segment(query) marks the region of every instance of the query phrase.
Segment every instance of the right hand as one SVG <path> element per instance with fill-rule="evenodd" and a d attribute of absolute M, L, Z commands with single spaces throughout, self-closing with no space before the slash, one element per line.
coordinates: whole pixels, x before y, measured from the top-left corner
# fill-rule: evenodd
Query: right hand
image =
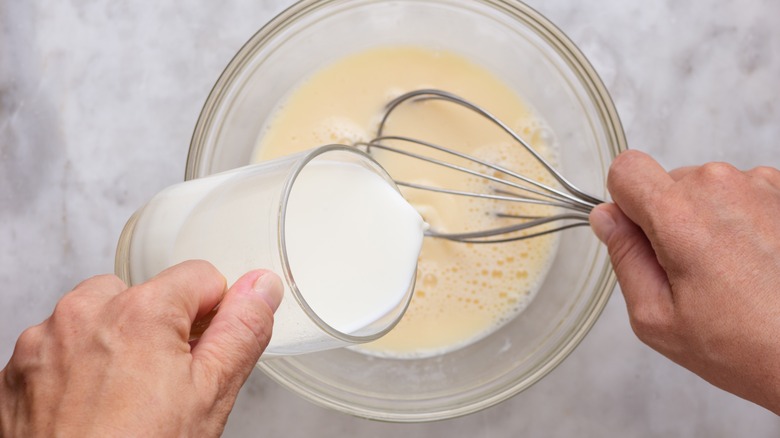
<path fill-rule="evenodd" d="M 617 157 L 609 172 L 608 187 L 615 203 L 599 205 L 591 214 L 591 224 L 595 232 L 606 244 L 627 305 L 631 325 L 637 336 L 651 347 L 717 386 L 761 405 L 780 415 L 780 170 L 761 166 L 744 173 L 727 164 L 715 163 L 667 172 L 648 155 L 630 150 Z"/>

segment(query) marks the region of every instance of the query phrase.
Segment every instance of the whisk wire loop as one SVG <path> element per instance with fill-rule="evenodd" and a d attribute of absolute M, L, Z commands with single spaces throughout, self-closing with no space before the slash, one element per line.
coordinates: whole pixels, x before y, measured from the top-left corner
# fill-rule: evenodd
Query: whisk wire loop
<path fill-rule="evenodd" d="M 426 232 L 426 236 L 464 243 L 504 243 L 537 237 L 589 224 L 588 215 L 592 209 L 603 201 L 582 191 L 570 182 L 515 131 L 487 110 L 465 99 L 447 91 L 432 89 L 420 89 L 403 94 L 389 102 L 379 125 L 376 137 L 368 142 L 361 142 L 354 144 L 370 153 L 373 148 L 419 160 L 489 181 L 498 185 L 492 187 L 492 193 L 480 193 L 402 181 L 395 181 L 400 186 L 450 195 L 474 197 L 487 200 L 515 202 L 553 207 L 563 209 L 562 213 L 540 216 L 493 213 L 495 217 L 523 221 L 516 224 L 478 231 L 458 233 L 441 232 L 431 229 Z M 519 144 L 562 186 L 561 190 L 494 163 L 430 142 L 406 136 L 384 134 L 388 119 L 398 107 L 407 102 L 418 102 L 427 100 L 440 100 L 452 103 L 471 110 L 500 128 Z M 460 165 L 414 152 L 395 146 L 390 146 L 387 142 L 406 145 L 406 147 L 420 146 L 450 155 L 493 171 L 492 175 Z"/>
<path fill-rule="evenodd" d="M 440 100 L 447 101 L 471 110 L 482 116 L 500 128 L 526 149 L 557 181 L 573 194 L 596 205 L 604 202 L 582 191 L 570 182 L 519 135 L 502 121 L 484 108 L 450 92 L 436 89 L 421 89 L 406 93 L 394 99 L 386 105 L 386 110 L 377 132 L 377 137 L 382 137 L 386 123 L 390 116 L 397 107 L 408 101 Z"/>

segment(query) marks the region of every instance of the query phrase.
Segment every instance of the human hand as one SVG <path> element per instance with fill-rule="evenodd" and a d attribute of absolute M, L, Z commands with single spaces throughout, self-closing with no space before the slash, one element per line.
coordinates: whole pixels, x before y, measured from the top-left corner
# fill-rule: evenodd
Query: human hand
<path fill-rule="evenodd" d="M 270 339 L 274 312 L 282 297 L 282 287 L 279 277 L 267 271 L 253 271 L 243 276 L 227 291 L 224 277 L 208 262 L 189 261 L 170 268 L 146 283 L 129 288 L 115 276 L 105 275 L 86 280 L 61 299 L 50 318 L 22 333 L 9 363 L 0 373 L 0 437 L 23 436 L 217 436 L 221 433 L 239 390 Z M 198 341 L 188 342 L 193 322 L 210 312 L 218 304 L 217 313 Z"/>
<path fill-rule="evenodd" d="M 665 172 L 652 158 L 640 152 L 630 151 L 619 155 L 609 171 L 608 187 L 616 204 L 602 204 L 591 212 L 591 225 L 600 239 L 606 243 L 623 293 L 634 333 L 646 344 L 715 385 L 780 414 L 780 249 L 780 170 L 764 167 L 742 172 L 727 164 L 717 163 Z"/>

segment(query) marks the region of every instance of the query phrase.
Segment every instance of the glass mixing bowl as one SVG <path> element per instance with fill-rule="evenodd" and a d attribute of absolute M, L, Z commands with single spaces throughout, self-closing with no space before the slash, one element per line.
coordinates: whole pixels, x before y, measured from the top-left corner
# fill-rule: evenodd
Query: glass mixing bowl
<path fill-rule="evenodd" d="M 494 72 L 538 112 L 554 133 L 559 147 L 559 169 L 578 187 L 596 196 L 606 197 L 605 179 L 610 162 L 627 144 L 613 103 L 593 68 L 572 42 L 556 27 L 531 8 L 516 1 L 490 0 L 303 0 L 279 15 L 252 37 L 233 58 L 217 82 L 207 100 L 195 128 L 186 169 L 187 180 L 247 164 L 268 117 L 290 90 L 318 69 L 346 55 L 377 46 L 414 44 L 459 53 Z M 546 375 L 571 352 L 594 324 L 616 283 L 605 249 L 586 227 L 563 232 L 551 270 L 534 300 L 519 316 L 491 335 L 467 347 L 440 356 L 416 360 L 379 358 L 344 349 L 265 361 L 257 366 L 277 382 L 315 403 L 361 417 L 402 422 L 437 420 L 467 414 L 493 405 L 515 395 Z"/>

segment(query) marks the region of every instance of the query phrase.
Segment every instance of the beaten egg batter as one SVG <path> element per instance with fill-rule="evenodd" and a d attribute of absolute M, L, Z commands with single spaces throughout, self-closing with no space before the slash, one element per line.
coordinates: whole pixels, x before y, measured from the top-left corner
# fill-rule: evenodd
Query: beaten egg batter
<path fill-rule="evenodd" d="M 522 136 L 548 161 L 556 162 L 553 139 L 543 123 L 508 86 L 487 70 L 456 54 L 417 47 L 389 47 L 374 49 L 348 56 L 315 73 L 290 94 L 267 123 L 255 151 L 254 161 L 261 161 L 331 143 L 351 144 L 373 138 L 386 103 L 404 92 L 422 88 L 436 88 L 453 92 L 487 108 Z M 395 358 L 425 357 L 446 353 L 476 341 L 489 334 L 522 311 L 535 294 L 548 270 L 557 245 L 557 236 L 548 235 L 518 242 L 494 244 L 468 244 L 426 238 L 419 258 L 415 294 L 403 319 L 389 334 L 372 343 L 355 348 L 361 352 Z M 504 133 L 475 114 L 447 103 L 432 101 L 403 106 L 397 110 L 388 123 L 387 132 L 420 138 L 450 147 L 511 169 L 541 182 L 554 184 L 551 177 L 517 144 Z M 453 232 L 480 230 L 510 224 L 511 220 L 496 218 L 492 213 L 549 214 L 548 208 L 451 196 L 404 188 L 403 194 L 435 230 Z M 396 180 L 474 191 L 489 192 L 491 187 L 486 181 L 382 151 L 371 153 Z"/>

